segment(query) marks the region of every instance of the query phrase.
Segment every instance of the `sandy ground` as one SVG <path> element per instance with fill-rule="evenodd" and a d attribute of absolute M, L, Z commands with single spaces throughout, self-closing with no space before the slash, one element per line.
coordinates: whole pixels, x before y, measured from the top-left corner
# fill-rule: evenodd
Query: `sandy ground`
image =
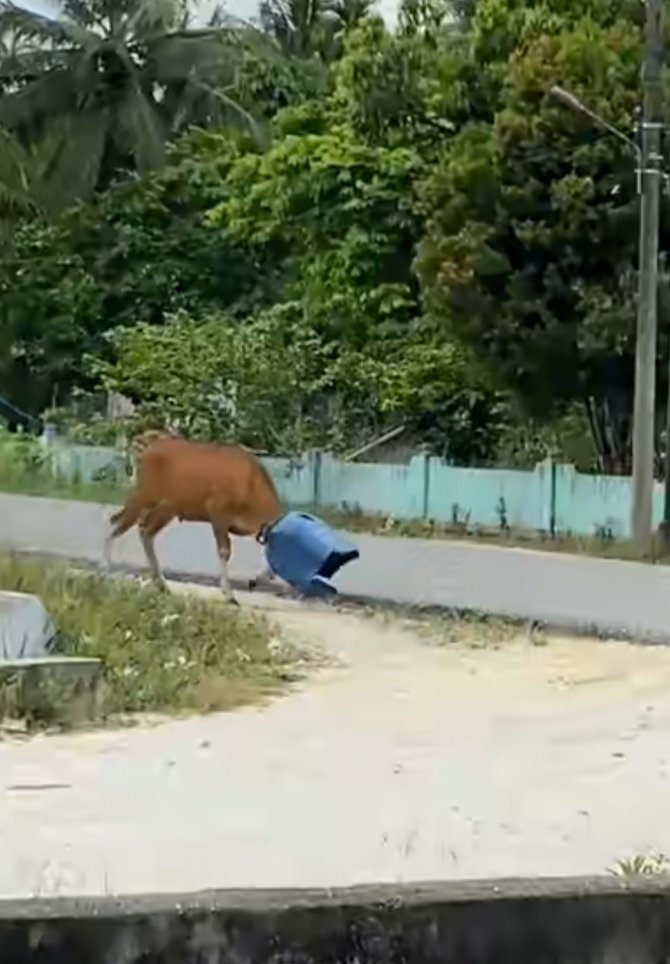
<path fill-rule="evenodd" d="M 399 621 L 372 619 L 258 595 L 242 601 L 265 608 L 289 636 L 328 655 L 328 663 L 294 692 L 263 707 L 141 728 L 0 742 L 0 896 L 176 891 L 214 887 L 343 885 L 366 882 L 530 874 L 555 875 L 604 871 L 618 859 L 652 851 L 670 852 L 670 649 L 555 638 L 538 647 L 525 638 L 484 648 L 434 645 Z"/>

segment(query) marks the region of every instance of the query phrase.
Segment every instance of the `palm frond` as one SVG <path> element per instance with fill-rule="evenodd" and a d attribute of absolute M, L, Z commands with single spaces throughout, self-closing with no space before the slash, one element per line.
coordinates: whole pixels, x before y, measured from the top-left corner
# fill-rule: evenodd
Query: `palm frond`
<path fill-rule="evenodd" d="M 161 84 L 184 80 L 193 75 L 202 76 L 212 76 L 220 73 L 236 52 L 234 47 L 226 42 L 224 37 L 215 32 L 210 36 L 196 37 L 173 35 L 157 38 L 147 44 L 147 73 L 151 73 L 157 83 Z"/>
<path fill-rule="evenodd" d="M 108 111 L 98 109 L 77 112 L 67 118 L 55 118 L 44 133 L 36 159 L 36 183 L 44 194 L 41 205 L 48 211 L 55 214 L 81 201 L 91 197 L 98 183 L 106 144 L 109 136 L 110 118 Z"/>
<path fill-rule="evenodd" d="M 57 44 L 66 42 L 67 38 L 63 22 L 21 7 L 7 0 L 0 0 L 0 34 L 7 32 L 19 37 L 27 38 L 43 44 L 53 43 Z"/>
<path fill-rule="evenodd" d="M 14 91 L 24 84 L 33 80 L 53 67 L 52 52 L 38 49 L 11 49 L 4 54 L 0 56 L 0 85 L 4 90 Z"/>
<path fill-rule="evenodd" d="M 133 156 L 137 168 L 140 173 L 145 172 L 159 166 L 164 162 L 166 146 L 166 131 L 158 111 L 152 101 L 146 97 L 139 85 L 135 83 L 129 91 L 119 108 L 115 126 L 112 136 L 122 152 Z"/>
<path fill-rule="evenodd" d="M 231 127 L 247 131 L 257 138 L 259 134 L 259 129 L 256 121 L 252 115 L 222 89 L 213 87 L 205 82 L 194 80 L 188 84 L 182 94 L 181 99 L 171 119 L 171 129 L 174 134 L 179 133 L 194 123 L 200 126 L 208 126 L 216 128 Z"/>
<path fill-rule="evenodd" d="M 17 223 L 26 217 L 34 217 L 42 212 L 41 197 L 33 154 L 22 147 L 9 131 L 0 129 L 0 247 L 4 247 L 11 241 Z"/>
<path fill-rule="evenodd" d="M 21 7 L 7 0 L 0 0 L 0 35 L 7 34 L 30 42 L 35 46 L 55 49 L 68 44 L 93 43 L 100 40 L 95 33 L 73 20 L 52 18 Z"/>
<path fill-rule="evenodd" d="M 180 0 L 137 0 L 135 7 L 122 24 L 126 36 L 136 39 L 142 39 L 180 29 L 183 24 L 184 7 Z"/>
<path fill-rule="evenodd" d="M 324 6 L 325 10 L 333 15 L 341 26 L 345 28 L 349 28 L 354 26 L 373 12 L 375 4 L 373 0 L 324 0 Z"/>
<path fill-rule="evenodd" d="M 89 195 L 93 189 L 107 183 L 120 168 L 133 167 L 141 173 L 163 163 L 166 143 L 174 133 L 192 126 L 239 125 L 254 131 L 253 117 L 233 99 L 253 32 L 247 24 L 241 31 L 219 12 L 208 27 L 190 30 L 187 0 L 60 0 L 61 18 L 53 18 L 28 11 L 9 0 L 0 0 L 0 125 L 14 132 L 23 144 L 40 148 L 40 178 L 53 189 L 56 207 Z M 309 20 L 311 7 L 321 9 L 322 0 L 272 0 L 294 6 Z"/>
<path fill-rule="evenodd" d="M 0 124 L 11 129 L 16 129 L 22 126 L 38 129 L 44 118 L 65 112 L 69 113 L 76 108 L 76 99 L 71 74 L 66 71 L 56 70 L 47 72 L 14 93 L 0 97 Z"/>
<path fill-rule="evenodd" d="M 91 3 L 87 0 L 63 0 L 62 7 L 63 16 L 70 22 L 74 22 L 86 28 L 91 29 L 101 23 L 101 19 Z"/>
<path fill-rule="evenodd" d="M 309 56 L 317 50 L 324 21 L 325 7 L 323 0 L 262 0 L 259 10 L 260 21 L 264 30 L 276 39 L 286 53 L 299 56 Z"/>

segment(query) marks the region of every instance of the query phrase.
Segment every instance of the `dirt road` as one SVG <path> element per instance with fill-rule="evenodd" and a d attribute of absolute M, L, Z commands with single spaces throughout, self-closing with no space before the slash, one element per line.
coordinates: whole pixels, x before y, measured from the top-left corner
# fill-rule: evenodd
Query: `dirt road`
<path fill-rule="evenodd" d="M 538 647 L 524 638 L 495 645 L 495 632 L 481 649 L 459 644 L 440 646 L 439 623 L 428 640 L 411 626 L 256 596 L 244 602 L 265 607 L 286 633 L 327 657 L 327 663 L 292 693 L 264 707 L 134 729 L 0 742 L 0 896 L 172 891 L 217 887 L 341 885 L 363 882 L 529 874 L 543 875 L 600 872 L 617 859 L 651 850 L 670 851 L 670 650 L 558 638 Z"/>

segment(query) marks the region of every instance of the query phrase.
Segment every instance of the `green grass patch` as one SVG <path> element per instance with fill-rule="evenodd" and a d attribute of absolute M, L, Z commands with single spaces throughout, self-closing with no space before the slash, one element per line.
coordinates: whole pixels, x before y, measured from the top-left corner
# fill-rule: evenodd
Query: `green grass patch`
<path fill-rule="evenodd" d="M 475 613 L 459 612 L 445 612 L 441 610 L 430 610 L 410 605 L 392 606 L 381 604 L 370 604 L 362 608 L 345 604 L 340 606 L 341 610 L 361 614 L 385 626 L 393 626 L 413 633 L 432 646 L 441 647 L 453 646 L 471 649 L 496 649 L 522 637 L 531 638 L 527 621 Z M 533 644 L 542 644 L 536 639 L 532 639 Z"/>
<path fill-rule="evenodd" d="M 104 667 L 100 705 L 101 719 L 139 713 L 183 713 L 227 710 L 275 694 L 296 678 L 297 653 L 281 639 L 276 629 L 262 616 L 225 604 L 222 600 L 168 593 L 127 580 L 108 580 L 94 574 L 74 572 L 59 564 L 0 554 L 0 589 L 37 594 L 51 615 L 57 628 L 57 651 L 65 655 L 101 658 Z"/>
<path fill-rule="evenodd" d="M 128 489 L 120 484 L 101 482 L 81 483 L 68 481 L 64 479 L 35 476 L 24 477 L 3 473 L 0 464 L 0 491 L 9 494 L 61 499 L 116 505 L 124 503 Z"/>
<path fill-rule="evenodd" d="M 575 536 L 568 534 L 558 534 L 553 537 L 547 533 L 511 529 L 477 528 L 458 524 L 444 523 L 434 520 L 413 520 L 391 519 L 382 515 L 367 514 L 356 510 L 348 511 L 320 507 L 311 510 L 335 527 L 344 528 L 353 533 L 364 533 L 390 537 L 459 540 L 508 548 L 519 548 L 642 562 L 654 564 L 670 564 L 670 546 L 659 536 L 655 534 L 648 552 L 641 552 L 632 540 L 617 539 L 609 535 Z"/>

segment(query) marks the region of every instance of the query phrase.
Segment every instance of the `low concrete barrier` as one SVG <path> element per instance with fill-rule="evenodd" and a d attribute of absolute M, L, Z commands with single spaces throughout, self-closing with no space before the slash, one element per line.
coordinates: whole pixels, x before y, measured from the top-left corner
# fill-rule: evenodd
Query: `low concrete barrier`
<path fill-rule="evenodd" d="M 12 964 L 240 964 L 458 964 L 660 964 L 670 957 L 670 880 L 652 877 L 627 886 L 613 878 L 509 881 L 368 887 L 328 891 L 267 891 L 213 892 L 191 895 L 13 901 L 0 902 L 0 961 Z"/>

